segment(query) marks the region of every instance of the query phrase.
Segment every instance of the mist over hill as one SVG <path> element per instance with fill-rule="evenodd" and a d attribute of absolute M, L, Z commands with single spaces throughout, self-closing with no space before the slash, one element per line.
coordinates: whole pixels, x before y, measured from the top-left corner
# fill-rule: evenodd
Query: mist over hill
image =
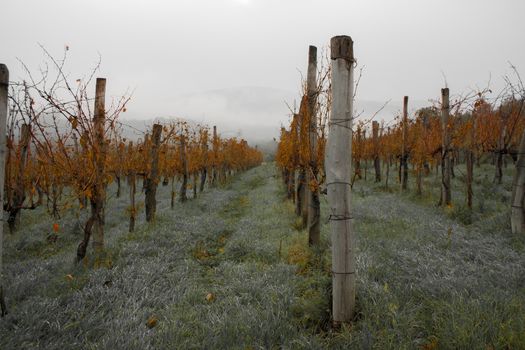
<path fill-rule="evenodd" d="M 154 118 L 137 114 L 123 114 L 121 121 L 131 127 L 124 131 L 128 137 L 139 135 L 149 127 L 154 119 L 166 120 L 180 118 L 197 123 L 203 123 L 210 126 L 217 125 L 219 133 L 224 137 L 237 137 L 244 138 L 252 144 L 273 144 L 273 139 L 279 137 L 280 126 L 287 126 L 293 109 L 299 107 L 300 97 L 298 92 L 266 87 L 237 87 L 199 92 L 178 96 L 172 100 L 171 105 L 176 115 L 161 115 Z M 367 119 L 379 111 L 386 101 L 374 101 L 357 99 L 355 107 L 355 113 L 360 115 L 360 118 Z M 376 115 L 375 120 L 388 122 L 401 112 L 402 95 L 398 101 L 391 101 Z M 430 104 L 424 101 L 410 101 L 408 110 L 413 111 L 419 108 Z"/>

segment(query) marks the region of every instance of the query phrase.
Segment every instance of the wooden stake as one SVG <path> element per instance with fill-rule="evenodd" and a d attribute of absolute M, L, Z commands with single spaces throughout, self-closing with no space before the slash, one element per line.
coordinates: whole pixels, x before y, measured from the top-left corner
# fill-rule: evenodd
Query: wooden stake
<path fill-rule="evenodd" d="M 310 162 L 310 170 L 307 179 L 308 210 L 307 217 L 307 224 L 309 235 L 309 246 L 318 246 L 320 243 L 320 208 L 319 191 L 318 186 L 312 189 L 312 183 L 317 183 L 318 170 L 317 157 L 317 131 L 316 108 L 316 103 L 318 94 L 317 87 L 317 48 L 314 46 L 309 46 L 307 80 L 307 97 L 308 101 L 307 108 L 307 118 L 309 122 L 309 140 Z"/>
<path fill-rule="evenodd" d="M 217 127 L 213 125 L 213 142 L 212 147 L 214 158 L 214 163 L 212 167 L 212 173 L 211 184 L 212 186 L 216 186 L 218 175 L 217 177 L 218 167 L 217 169 L 218 163 L 217 165 L 218 157 L 218 144 Z"/>
<path fill-rule="evenodd" d="M 512 233 L 521 235 L 525 234 L 525 219 L 524 210 L 525 188 L 525 129 L 522 134 L 518 152 L 518 158 L 516 164 L 516 170 L 513 181 L 513 188 L 511 205 L 511 227 Z"/>
<path fill-rule="evenodd" d="M 26 196 L 24 176 L 17 176 L 15 183 L 16 183 L 13 193 L 12 200 L 8 208 L 9 215 L 7 220 L 11 234 L 15 232 L 19 225 L 21 212 Z M 25 170 L 27 162 L 28 154 L 31 138 L 31 126 L 25 123 L 21 125 L 20 135 L 20 139 L 18 147 L 18 174 L 21 175 L 25 174 Z"/>
<path fill-rule="evenodd" d="M 93 246 L 96 254 L 101 253 L 104 249 L 104 206 L 106 197 L 105 194 L 105 165 L 107 153 L 107 147 L 105 137 L 105 101 L 106 79 L 102 78 L 96 78 L 96 84 L 95 103 L 93 123 L 94 123 L 94 140 L 93 144 L 96 163 L 95 162 L 96 171 L 95 169 L 96 177 L 95 184 L 92 192 L 91 205 L 92 212 L 91 214 L 94 219 L 93 226 Z"/>
<path fill-rule="evenodd" d="M 377 121 L 373 121 L 372 124 L 372 133 L 374 149 L 374 160 L 375 178 L 375 182 L 381 182 L 381 170 L 379 154 L 379 136 L 378 138 L 379 130 L 379 124 Z"/>
<path fill-rule="evenodd" d="M 408 96 L 404 96 L 403 103 L 403 109 L 402 132 L 402 146 L 401 165 L 402 169 L 401 170 L 401 189 L 406 190 L 408 186 L 408 154 L 407 150 L 408 130 L 408 111 L 407 113 L 408 105 Z"/>
<path fill-rule="evenodd" d="M 181 184 L 180 195 L 180 201 L 184 203 L 187 199 L 187 194 L 186 194 L 188 179 L 188 170 L 186 152 L 186 142 L 185 135 L 181 135 L 180 147 L 181 165 L 182 163 L 183 179 Z M 215 127 L 214 130 L 215 132 Z"/>
<path fill-rule="evenodd" d="M 156 192 L 159 180 L 159 169 L 158 171 L 160 139 L 162 132 L 162 125 L 158 124 L 154 124 L 152 134 L 151 141 L 151 145 L 150 156 L 151 166 L 146 178 L 145 199 L 146 221 L 149 222 L 153 221 L 155 219 L 156 209 Z"/>
<path fill-rule="evenodd" d="M 198 190 L 202 193 L 204 189 L 207 176 L 208 164 L 208 131 L 207 128 L 204 132 L 203 138 L 201 146 L 203 155 L 203 162 L 204 164 L 201 170 L 200 189 Z"/>
<path fill-rule="evenodd" d="M 135 202 L 136 186 L 136 174 L 133 164 L 129 169 L 128 176 L 128 180 L 130 200 L 130 209 L 129 228 L 129 232 L 134 232 L 136 217 L 136 206 Z M 133 142 L 130 141 L 128 147 L 128 155 L 131 157 L 133 153 Z"/>
<path fill-rule="evenodd" d="M 332 239 L 332 261 L 333 319 L 334 325 L 337 326 L 344 322 L 350 322 L 353 318 L 355 306 L 355 292 L 356 275 L 354 251 L 355 247 L 355 239 L 352 227 L 352 213 L 350 205 L 351 189 L 350 179 L 352 159 L 351 146 L 352 132 L 353 92 L 354 88 L 353 73 L 354 60 L 352 39 L 346 36 L 335 36 L 331 40 L 332 84 L 332 109 L 330 117 L 328 138 L 326 148 L 326 177 L 328 201 L 330 209 L 330 227 Z"/>
<path fill-rule="evenodd" d="M 445 88 L 441 90 L 442 96 L 442 164 L 442 194 L 441 203 L 443 206 L 447 206 L 451 204 L 451 189 L 450 185 L 451 173 L 450 147 L 449 122 L 449 112 L 450 108 L 449 99 L 449 88 Z"/>
<path fill-rule="evenodd" d="M 7 66 L 3 64 L 0 64 L 0 202 L 2 205 L 0 211 L 0 237 L 0 316 L 4 317 L 7 313 L 6 304 L 4 298 L 3 288 L 2 265 L 3 241 L 3 231 L 4 217 L 3 213 L 4 193 L 5 169 L 6 147 L 6 128 L 8 104 L 8 96 L 9 74 Z"/>
<path fill-rule="evenodd" d="M 470 129 L 468 135 L 468 144 L 466 152 L 466 167 L 467 172 L 466 176 L 467 196 L 467 205 L 469 209 L 472 209 L 473 190 L 472 188 L 473 176 L 474 156 L 475 134 L 475 126 L 476 112 L 474 111 L 472 112 Z"/>

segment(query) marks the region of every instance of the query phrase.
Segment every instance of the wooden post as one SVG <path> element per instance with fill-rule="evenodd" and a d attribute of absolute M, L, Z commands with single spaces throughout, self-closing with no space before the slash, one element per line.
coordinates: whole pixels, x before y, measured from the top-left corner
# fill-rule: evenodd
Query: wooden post
<path fill-rule="evenodd" d="M 298 202 L 299 207 L 299 211 L 298 215 L 302 217 L 302 228 L 306 227 L 308 223 L 308 208 L 307 181 L 306 164 L 303 163 L 304 159 L 299 158 L 301 159 L 298 172 L 297 187 L 298 194 L 297 195 L 300 200 Z M 308 127 L 306 117 L 305 108 L 301 106 L 300 111 L 298 115 L 298 123 L 299 143 L 306 142 L 307 138 L 307 134 Z"/>
<path fill-rule="evenodd" d="M 525 219 L 524 210 L 525 188 L 525 130 L 524 130 L 521 137 L 518 152 L 518 158 L 516 164 L 516 170 L 513 181 L 513 188 L 511 205 L 511 227 L 512 233 L 522 235 L 525 233 Z"/>
<path fill-rule="evenodd" d="M 472 209 L 472 203 L 473 191 L 472 186 L 473 178 L 474 156 L 475 134 L 475 129 L 476 121 L 475 123 L 476 115 L 476 111 L 472 111 L 470 129 L 468 135 L 468 143 L 466 151 L 466 168 L 467 172 L 466 176 L 467 196 L 467 205 L 469 209 Z"/>
<path fill-rule="evenodd" d="M 93 247 L 96 254 L 101 253 L 104 249 L 104 206 L 106 197 L 105 194 L 105 165 L 107 153 L 107 147 L 105 137 L 105 101 L 106 79 L 102 78 L 96 78 L 96 85 L 95 102 L 93 124 L 94 122 L 94 151 L 96 163 L 95 164 L 95 183 L 93 187 L 91 202 L 92 216 L 94 218 L 93 231 Z"/>
<path fill-rule="evenodd" d="M 115 176 L 117 184 L 117 188 L 116 197 L 120 199 L 121 191 L 121 187 L 122 167 L 123 162 L 124 164 L 123 153 L 124 149 L 124 145 L 121 141 L 117 141 L 116 148 L 118 163 Z"/>
<path fill-rule="evenodd" d="M 204 189 L 207 176 L 208 166 L 208 129 L 207 129 L 203 131 L 201 147 L 202 147 L 203 157 L 203 165 L 201 171 L 200 189 L 198 190 L 202 193 Z"/>
<path fill-rule="evenodd" d="M 442 188 L 441 203 L 443 206 L 447 206 L 451 204 L 451 190 L 450 183 L 451 175 L 450 152 L 450 147 L 449 122 L 449 112 L 450 108 L 449 99 L 449 88 L 445 88 L 441 90 L 442 96 L 442 163 Z"/>
<path fill-rule="evenodd" d="M 4 217 L 3 213 L 4 193 L 5 169 L 6 147 L 6 128 L 8 104 L 8 96 L 9 74 L 8 68 L 4 64 L 0 64 L 0 202 L 2 205 L 0 209 L 0 285 L 0 317 L 6 316 L 7 312 L 3 289 L 2 264 L 3 242 L 3 231 Z"/>
<path fill-rule="evenodd" d="M 332 109 L 329 124 L 329 131 L 326 149 L 326 182 L 330 216 L 329 216 L 332 241 L 332 264 L 333 320 L 335 327 L 344 322 L 350 322 L 353 318 L 355 306 L 355 286 L 356 280 L 355 257 L 355 239 L 352 227 L 352 214 L 350 204 L 351 195 L 352 129 L 353 95 L 354 86 L 353 75 L 354 68 L 353 43 L 351 38 L 347 36 L 336 36 L 331 39 L 332 85 Z"/>
<path fill-rule="evenodd" d="M 358 179 L 362 179 L 361 170 L 361 156 L 362 146 L 361 148 L 362 140 L 361 141 L 362 134 L 361 127 L 362 126 L 358 125 L 355 134 L 356 132 L 356 142 L 355 144 L 356 148 L 355 153 L 354 168 L 354 176 L 352 182 L 357 178 Z"/>
<path fill-rule="evenodd" d="M 146 180 L 145 197 L 145 201 L 146 221 L 149 222 L 153 221 L 155 219 L 156 209 L 156 192 L 159 181 L 158 169 L 160 140 L 162 132 L 162 125 L 158 124 L 154 124 L 152 134 L 151 140 L 150 159 L 151 163 L 150 170 L 147 174 Z"/>
<path fill-rule="evenodd" d="M 150 139 L 150 135 L 147 133 L 146 133 L 144 138 L 143 147 L 144 157 L 146 154 L 147 150 L 150 150 L 151 144 Z M 146 188 L 147 182 L 147 173 L 146 171 L 143 175 L 142 187 L 141 191 L 144 192 Z"/>
<path fill-rule="evenodd" d="M 21 125 L 20 138 L 17 155 L 18 157 L 18 176 L 15 182 L 16 184 L 13 193 L 12 202 L 9 206 L 9 215 L 7 220 L 11 234 L 12 232 L 13 234 L 19 225 L 21 210 L 26 197 L 25 188 L 24 176 L 27 160 L 31 137 L 31 126 L 25 123 Z"/>
<path fill-rule="evenodd" d="M 136 174 L 135 169 L 133 165 L 130 165 L 128 172 L 128 180 L 130 199 L 130 213 L 129 228 L 129 232 L 134 232 L 136 217 L 136 206 L 135 202 L 136 186 Z M 128 147 L 128 157 L 131 157 L 133 154 L 133 142 L 130 141 Z"/>
<path fill-rule="evenodd" d="M 366 128 L 362 130 L 363 135 L 362 138 L 362 158 L 364 162 L 364 179 L 366 183 L 367 178 L 368 164 L 368 160 L 365 153 L 366 149 L 367 140 L 366 137 Z"/>
<path fill-rule="evenodd" d="M 385 183 L 385 188 L 388 189 L 389 187 L 389 180 L 390 168 L 392 159 L 392 155 L 391 154 L 387 154 L 386 164 Z M 390 127 L 387 127 L 387 134 L 390 135 Z M 385 147 L 385 151 L 387 148 L 389 147 Z"/>
<path fill-rule="evenodd" d="M 193 173 L 193 198 L 197 198 L 197 182 L 198 172 L 196 171 L 194 172 Z"/>
<path fill-rule="evenodd" d="M 85 155 L 89 150 L 89 135 L 87 131 L 84 131 L 80 137 L 81 143 L 81 151 L 79 150 L 77 142 L 76 136 L 73 132 L 73 139 L 75 143 L 75 149 L 78 156 L 78 160 L 83 166 L 87 166 L 86 163 L 87 162 L 86 157 L 81 156 L 80 151 Z M 79 199 L 80 207 L 87 210 L 88 206 L 88 198 L 84 192 L 80 192 Z M 58 213 L 58 209 L 56 205 L 56 198 L 53 201 L 53 215 L 55 218 Z M 82 186 L 86 186 L 86 180 L 82 181 Z M 52 185 L 54 187 L 54 180 Z M 49 201 L 49 195 L 48 198 Z M 55 196 L 52 197 L 55 198 Z"/>
<path fill-rule="evenodd" d="M 379 124 L 377 121 L 373 121 L 372 124 L 372 135 L 373 139 L 374 155 L 374 160 L 375 178 L 375 182 L 381 182 L 381 170 L 379 154 Z"/>
<path fill-rule="evenodd" d="M 507 131 L 507 120 L 510 113 L 507 111 L 507 107 L 501 106 L 500 109 L 500 129 L 501 129 L 497 144 L 497 150 L 495 154 L 495 170 L 494 183 L 502 184 L 503 174 L 503 170 L 502 170 L 504 159 L 505 142 Z"/>
<path fill-rule="evenodd" d="M 294 131 L 293 129 L 294 136 L 297 141 L 294 147 L 293 153 L 295 158 L 294 180 L 295 188 L 294 186 L 295 209 L 295 213 L 297 216 L 301 216 L 302 209 L 303 203 L 303 199 L 301 195 L 301 172 L 299 168 L 300 161 L 299 152 L 300 132 L 301 122 L 301 118 L 299 114 L 294 114 L 293 118 L 296 120 Z"/>
<path fill-rule="evenodd" d="M 307 80 L 307 113 L 309 124 L 310 172 L 308 172 L 307 190 L 309 198 L 308 203 L 307 224 L 309 235 L 309 246 L 318 246 L 320 243 L 320 209 L 319 190 L 317 185 L 313 189 L 310 183 L 317 182 L 318 173 L 317 150 L 317 131 L 316 108 L 316 103 L 318 94 L 317 87 L 317 48 L 314 46 L 309 46 Z"/>
<path fill-rule="evenodd" d="M 176 190 L 175 192 L 176 183 L 177 179 L 176 176 L 172 176 L 171 183 L 171 200 L 170 205 L 171 209 L 174 209 L 175 205 Z"/>
<path fill-rule="evenodd" d="M 407 113 L 408 105 L 408 96 L 404 96 L 403 103 L 403 108 L 402 131 L 402 146 L 401 165 L 402 169 L 401 174 L 401 189 L 406 190 L 408 186 L 408 154 L 407 150 L 408 132 L 408 111 Z"/>
<path fill-rule="evenodd" d="M 214 161 L 212 167 L 212 171 L 211 184 L 212 186 L 216 186 L 218 175 L 217 177 L 218 167 L 217 169 L 218 163 L 217 165 L 218 159 L 218 144 L 217 127 L 213 125 L 213 138 L 212 145 L 213 155 Z"/>
<path fill-rule="evenodd" d="M 180 201 L 184 203 L 187 199 L 187 194 L 186 194 L 188 179 L 188 170 L 186 154 L 186 142 L 185 135 L 181 135 L 180 146 L 180 152 L 183 175 L 183 179 L 181 184 L 180 195 Z M 214 130 L 215 132 L 215 127 Z"/>

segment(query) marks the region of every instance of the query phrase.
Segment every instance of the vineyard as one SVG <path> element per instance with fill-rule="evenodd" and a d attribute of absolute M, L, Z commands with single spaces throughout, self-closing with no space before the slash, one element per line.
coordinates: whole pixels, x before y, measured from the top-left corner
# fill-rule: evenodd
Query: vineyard
<path fill-rule="evenodd" d="M 495 93 L 488 87 L 457 95 L 447 87 L 437 91 L 435 102 L 411 112 L 408 96 L 401 97 L 403 109 L 390 122 L 379 121 L 376 114 L 361 114 L 354 106 L 361 76 L 355 79 L 354 41 L 348 36 L 332 37 L 326 58 L 310 45 L 299 107 L 292 110 L 288 124 L 281 127 L 275 154 L 266 153 L 242 138 L 222 136 L 218 128 L 180 118 L 154 121 L 145 132 L 131 128 L 124 117 L 133 99 L 131 94 L 106 99 L 106 85 L 112 81 L 96 77 L 98 66 L 84 78 L 72 79 L 65 69 L 69 48 L 59 60 L 44 49 L 47 69 L 35 73 L 22 63 L 26 79 L 10 81 L 7 66 L 0 65 L 0 155 L 4 161 L 0 174 L 5 223 L 0 231 L 0 347 L 4 349 L 213 349 L 334 348 L 525 349 L 525 87 L 514 65 L 502 91 Z"/>

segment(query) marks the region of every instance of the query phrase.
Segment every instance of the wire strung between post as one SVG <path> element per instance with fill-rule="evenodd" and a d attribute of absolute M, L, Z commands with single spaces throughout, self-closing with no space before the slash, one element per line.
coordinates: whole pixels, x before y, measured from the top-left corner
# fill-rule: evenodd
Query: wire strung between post
<path fill-rule="evenodd" d="M 332 272 L 331 270 L 332 274 L 347 275 L 355 274 L 356 273 L 355 271 L 349 272 L 336 272 L 332 270 Z"/>
<path fill-rule="evenodd" d="M 326 186 L 338 184 L 347 185 L 351 187 L 352 187 L 352 184 L 348 182 L 340 181 L 332 181 L 334 182 L 326 183 Z"/>
<path fill-rule="evenodd" d="M 330 214 L 328 218 L 328 221 L 342 221 L 351 220 L 355 218 L 352 216 L 343 215 L 335 214 Z"/>
<path fill-rule="evenodd" d="M 352 127 L 344 124 L 351 122 L 351 119 L 345 118 L 331 118 L 327 125 L 332 126 L 332 125 L 336 126 L 341 127 L 351 130 L 352 130 Z"/>

